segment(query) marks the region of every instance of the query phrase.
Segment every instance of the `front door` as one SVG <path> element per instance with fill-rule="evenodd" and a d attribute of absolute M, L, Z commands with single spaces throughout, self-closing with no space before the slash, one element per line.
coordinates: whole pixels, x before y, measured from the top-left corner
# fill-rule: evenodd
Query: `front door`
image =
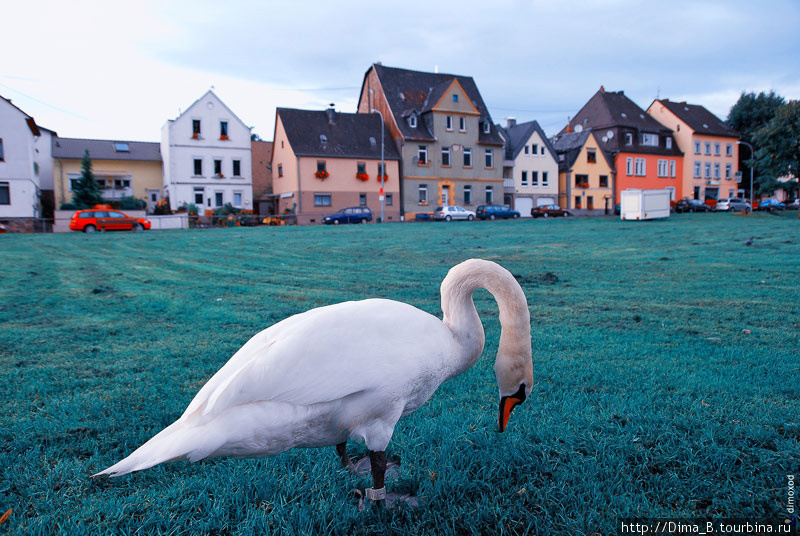
<path fill-rule="evenodd" d="M 449 206 L 450 187 L 448 186 L 443 186 L 442 189 L 442 206 Z"/>
<path fill-rule="evenodd" d="M 147 193 L 147 212 L 152 213 L 160 200 L 161 202 L 161 190 L 156 190 L 148 189 L 146 193 Z"/>

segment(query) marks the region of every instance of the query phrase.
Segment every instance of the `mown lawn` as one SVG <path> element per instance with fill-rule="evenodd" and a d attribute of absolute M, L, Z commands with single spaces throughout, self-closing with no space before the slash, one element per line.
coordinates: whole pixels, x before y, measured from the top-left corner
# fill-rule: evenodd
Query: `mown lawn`
<path fill-rule="evenodd" d="M 0 534 L 325 534 L 523 534 L 611 534 L 619 517 L 781 517 L 787 514 L 787 476 L 800 468 L 800 221 L 791 212 L 784 216 L 681 215 L 657 222 L 622 222 L 612 218 L 501 222 L 200 230 L 130 234 L 0 235 L 3 282 L 0 290 L 0 513 L 13 509 Z M 429 403 L 398 425 L 388 455 L 402 460 L 402 475 L 388 485 L 395 491 L 417 493 L 424 505 L 416 510 L 358 512 L 350 491 L 370 485 L 370 479 L 341 472 L 333 448 L 292 451 L 270 459 L 172 463 L 115 480 L 88 478 L 119 459 L 178 417 L 201 385 L 254 333 L 296 312 L 340 301 L 378 296 L 401 300 L 439 315 L 439 284 L 450 266 L 473 256 L 497 261 L 514 273 L 527 293 L 532 317 L 536 385 L 529 401 L 515 411 L 506 434 L 496 434 L 497 396 L 492 364 L 500 333 L 495 303 L 485 290 L 475 296 L 486 330 L 486 354 L 471 371 L 442 386 Z M 364 446 L 351 444 L 351 453 L 364 454 Z"/>

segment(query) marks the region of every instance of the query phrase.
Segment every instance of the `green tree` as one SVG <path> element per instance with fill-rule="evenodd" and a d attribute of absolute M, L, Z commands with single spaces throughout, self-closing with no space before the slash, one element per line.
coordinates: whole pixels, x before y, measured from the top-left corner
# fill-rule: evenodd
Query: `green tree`
<path fill-rule="evenodd" d="M 73 189 L 73 203 L 79 209 L 90 208 L 95 205 L 103 202 L 99 186 L 92 172 L 92 163 L 88 150 L 86 150 L 82 159 L 82 170 L 80 179 L 77 182 Z"/>
<path fill-rule="evenodd" d="M 778 108 L 774 116 L 769 122 L 754 133 L 753 141 L 756 148 L 756 168 L 762 177 L 761 186 L 762 193 L 770 193 L 778 188 L 785 188 L 797 196 L 798 178 L 800 174 L 800 101 L 792 100 Z M 794 178 L 787 183 L 778 181 L 778 179 L 789 176 Z"/>

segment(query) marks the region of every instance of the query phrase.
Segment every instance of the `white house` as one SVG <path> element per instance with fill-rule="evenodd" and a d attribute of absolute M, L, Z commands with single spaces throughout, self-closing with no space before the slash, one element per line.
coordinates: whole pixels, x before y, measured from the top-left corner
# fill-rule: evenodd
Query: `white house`
<path fill-rule="evenodd" d="M 51 141 L 55 133 L 37 125 L 34 119 L 6 99 L 0 96 L 0 218 L 38 218 L 42 216 L 42 190 L 53 191 L 53 169 L 51 153 Z"/>
<path fill-rule="evenodd" d="M 532 207 L 558 203 L 558 162 L 555 150 L 538 123 L 534 121 L 519 124 L 513 119 L 508 119 L 505 127 L 497 126 L 506 143 L 504 167 L 508 176 L 506 180 L 513 179 L 513 192 L 507 192 L 512 194 L 513 208 L 521 213 L 522 217 L 530 217 Z"/>
<path fill-rule="evenodd" d="M 164 176 L 164 194 L 170 199 L 170 207 L 174 210 L 185 204 L 195 204 L 200 211 L 214 209 L 229 204 L 242 209 L 253 210 L 253 200 L 251 154 L 251 129 L 222 102 L 213 91 L 209 90 L 174 120 L 170 120 L 162 127 L 161 146 Z"/>

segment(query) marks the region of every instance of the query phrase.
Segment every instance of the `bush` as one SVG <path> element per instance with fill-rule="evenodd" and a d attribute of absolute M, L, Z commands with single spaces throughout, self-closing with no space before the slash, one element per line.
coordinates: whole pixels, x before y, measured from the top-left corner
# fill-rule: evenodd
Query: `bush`
<path fill-rule="evenodd" d="M 74 203 L 70 202 L 66 202 L 61 204 L 59 210 L 77 210 L 77 206 Z"/>
<path fill-rule="evenodd" d="M 146 201 L 142 199 L 138 199 L 131 196 L 122 197 L 117 203 L 115 203 L 120 210 L 145 210 L 147 205 Z"/>

